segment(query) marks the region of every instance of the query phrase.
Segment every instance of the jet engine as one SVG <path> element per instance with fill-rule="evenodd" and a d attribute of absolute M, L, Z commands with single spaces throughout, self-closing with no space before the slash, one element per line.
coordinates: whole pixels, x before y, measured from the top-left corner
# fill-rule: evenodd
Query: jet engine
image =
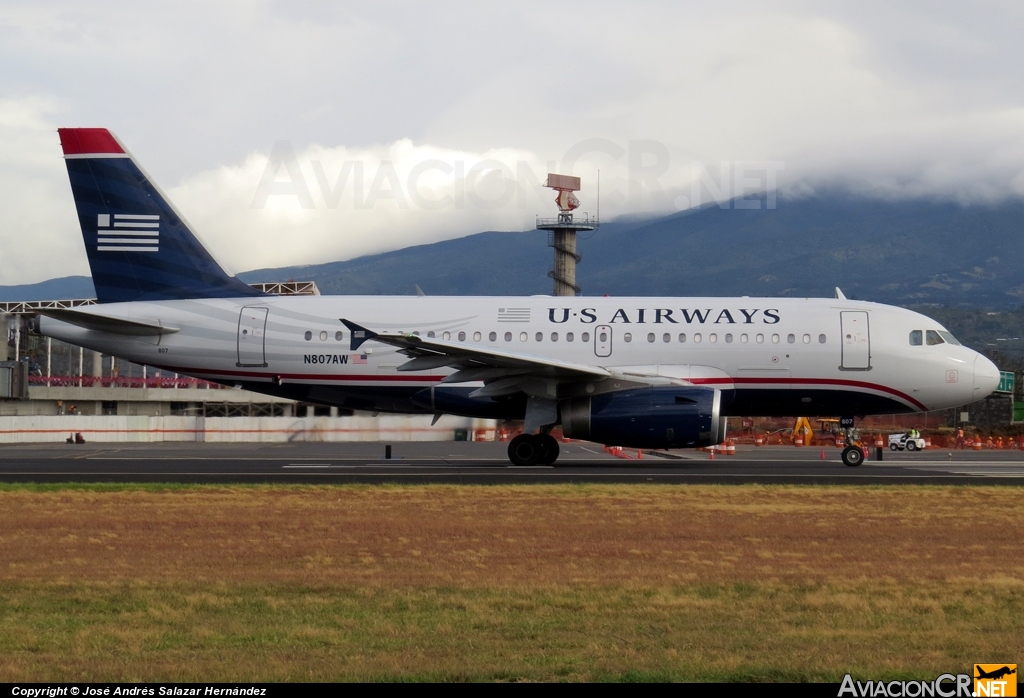
<path fill-rule="evenodd" d="M 559 404 L 561 422 L 564 435 L 569 438 L 594 441 L 602 444 L 640 448 L 690 448 L 712 446 L 725 440 L 726 418 L 721 415 L 721 391 L 713 388 L 680 386 L 641 388 L 565 400 Z"/>

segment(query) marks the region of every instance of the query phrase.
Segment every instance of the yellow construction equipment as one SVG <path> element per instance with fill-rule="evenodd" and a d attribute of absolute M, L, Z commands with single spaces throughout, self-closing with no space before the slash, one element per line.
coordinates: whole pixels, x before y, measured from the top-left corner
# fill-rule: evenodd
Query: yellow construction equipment
<path fill-rule="evenodd" d="M 814 433 L 809 421 L 806 417 L 798 417 L 793 428 L 793 438 L 796 443 L 797 438 L 802 436 L 802 442 L 806 445 L 811 445 Z"/>

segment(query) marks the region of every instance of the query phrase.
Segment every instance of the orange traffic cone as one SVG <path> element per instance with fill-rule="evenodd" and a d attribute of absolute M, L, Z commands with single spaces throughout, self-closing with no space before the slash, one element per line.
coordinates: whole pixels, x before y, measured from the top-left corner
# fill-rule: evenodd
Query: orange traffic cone
<path fill-rule="evenodd" d="M 710 455 L 709 460 L 714 460 L 715 458 L 715 453 L 713 449 L 710 451 Z"/>
<path fill-rule="evenodd" d="M 825 450 L 823 449 L 821 449 L 820 455 L 820 459 L 822 459 L 822 460 L 826 459 Z"/>

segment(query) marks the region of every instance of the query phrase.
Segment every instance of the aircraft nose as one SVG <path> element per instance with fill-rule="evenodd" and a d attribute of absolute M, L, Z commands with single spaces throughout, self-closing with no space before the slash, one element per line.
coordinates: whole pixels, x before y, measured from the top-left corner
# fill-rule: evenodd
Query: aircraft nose
<path fill-rule="evenodd" d="M 991 361 L 978 353 L 974 363 L 974 400 L 983 399 L 996 390 L 1001 380 L 999 368 Z"/>

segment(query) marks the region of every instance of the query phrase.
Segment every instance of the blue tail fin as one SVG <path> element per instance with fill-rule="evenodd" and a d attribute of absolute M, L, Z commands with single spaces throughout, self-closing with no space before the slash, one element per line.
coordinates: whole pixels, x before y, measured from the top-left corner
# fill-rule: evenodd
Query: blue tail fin
<path fill-rule="evenodd" d="M 198 240 L 178 213 L 115 137 L 105 129 L 58 129 L 99 303 L 135 301 L 259 296 L 263 294 L 225 272 Z"/>

